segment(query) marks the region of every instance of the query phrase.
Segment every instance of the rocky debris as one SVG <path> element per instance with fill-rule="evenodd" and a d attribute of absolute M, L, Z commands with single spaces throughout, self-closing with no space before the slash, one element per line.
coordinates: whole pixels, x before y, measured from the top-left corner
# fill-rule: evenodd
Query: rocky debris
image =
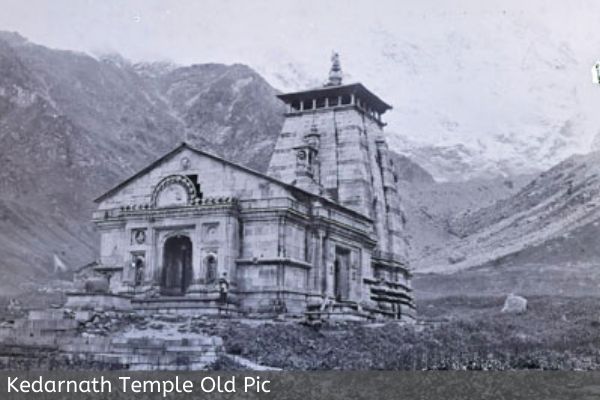
<path fill-rule="evenodd" d="M 146 329 L 150 323 L 149 319 L 134 312 L 126 313 L 111 311 L 95 310 L 83 312 L 81 311 L 67 313 L 68 316 L 80 322 L 80 326 L 79 331 L 82 333 L 103 336 L 107 336 L 113 333 L 121 331 L 126 328 L 133 326 L 141 330 Z"/>
<path fill-rule="evenodd" d="M 86 280 L 84 284 L 84 288 L 85 292 L 90 293 L 108 293 L 109 289 L 109 280 L 105 277 L 93 277 Z"/>
<path fill-rule="evenodd" d="M 179 323 L 184 322 L 188 320 L 188 317 L 176 314 L 159 314 L 153 317 L 154 321 L 158 321 L 170 323 Z"/>
<path fill-rule="evenodd" d="M 17 299 L 11 298 L 6 308 L 7 312 L 10 313 L 20 313 L 22 310 L 22 306 L 20 302 Z"/>
<path fill-rule="evenodd" d="M 525 313 L 527 309 L 527 300 L 523 297 L 512 294 L 507 296 L 502 309 L 501 312 L 505 313 L 509 313 L 520 314 Z"/>

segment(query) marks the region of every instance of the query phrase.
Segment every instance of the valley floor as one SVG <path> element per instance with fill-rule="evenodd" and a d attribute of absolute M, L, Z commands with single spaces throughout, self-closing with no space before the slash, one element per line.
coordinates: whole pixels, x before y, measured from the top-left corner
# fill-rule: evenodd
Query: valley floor
<path fill-rule="evenodd" d="M 223 337 L 226 351 L 252 360 L 260 364 L 286 369 L 315 370 L 328 370 L 332 369 L 357 370 L 369 369 L 386 370 L 499 370 L 521 369 L 584 370 L 600 369 L 600 298 L 577 298 L 541 296 L 530 299 L 528 312 L 519 316 L 500 313 L 504 299 L 500 297 L 454 297 L 423 301 L 418 306 L 423 323 L 416 326 L 404 326 L 393 323 L 366 325 L 343 324 L 326 326 L 318 330 L 295 324 L 270 323 L 252 326 L 245 324 L 216 325 L 211 333 Z"/>
<path fill-rule="evenodd" d="M 251 365 L 296 370 L 499 370 L 526 369 L 573 370 L 600 370 L 600 297 L 585 296 L 573 297 L 539 295 L 528 297 L 528 311 L 520 315 L 500 313 L 505 296 L 453 296 L 419 300 L 417 304 L 420 320 L 417 325 L 401 325 L 397 323 L 366 324 L 350 323 L 325 324 L 319 328 L 304 325 L 294 321 L 220 320 L 204 318 L 187 321 L 178 321 L 178 331 L 184 334 L 197 332 L 204 335 L 217 336 L 223 338 L 223 352 L 210 368 L 217 369 L 246 369 Z M 54 369 L 66 367 L 60 359 L 40 351 L 41 362 L 31 361 L 22 368 Z M 164 334 L 166 321 L 157 326 L 145 323 L 144 334 L 152 337 Z M 112 367 L 96 364 L 84 365 L 69 365 L 73 369 L 103 369 Z M 106 334 L 117 328 L 105 326 Z M 0 353 L 8 351 L 0 346 Z M 128 329 L 126 324 L 117 329 Z"/>

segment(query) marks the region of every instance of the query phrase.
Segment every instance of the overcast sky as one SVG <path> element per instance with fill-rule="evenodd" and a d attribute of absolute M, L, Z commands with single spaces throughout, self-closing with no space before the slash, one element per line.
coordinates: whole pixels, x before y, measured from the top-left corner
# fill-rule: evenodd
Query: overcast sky
<path fill-rule="evenodd" d="M 300 89 L 307 80 L 325 80 L 332 49 L 341 53 L 343 70 L 354 80 L 360 80 L 395 107 L 386 117 L 390 124 L 389 130 L 402 133 L 407 138 L 435 143 L 470 143 L 488 153 L 491 145 L 498 157 L 503 157 L 502 143 L 509 141 L 538 142 L 545 148 L 573 146 L 559 155 L 588 148 L 600 131 L 600 119 L 596 104 L 600 97 L 600 88 L 592 86 L 590 71 L 593 63 L 600 58 L 600 0 L 454 0 L 377 1 L 339 0 L 176 0 L 0 0 L 0 29 L 19 32 L 33 42 L 56 48 L 78 50 L 96 54 L 116 52 L 133 61 L 167 60 L 180 64 L 212 62 L 245 63 L 255 68 L 280 89 Z M 567 122 L 579 135 L 553 137 L 546 132 L 561 130 Z"/>
<path fill-rule="evenodd" d="M 490 1 L 474 0 L 460 1 L 422 0 L 409 1 L 305 0 L 174 0 L 1 0 L 0 29 L 17 31 L 34 42 L 54 47 L 79 50 L 96 53 L 117 52 L 135 61 L 165 59 L 184 64 L 212 61 L 230 63 L 243 61 L 252 62 L 257 56 L 276 53 L 284 49 L 300 60 L 309 58 L 326 59 L 333 48 L 352 58 L 357 48 L 356 43 L 372 37 L 371 32 L 376 29 L 405 34 L 415 33 L 421 36 L 430 30 L 434 36 L 439 24 L 460 24 L 461 20 L 491 16 L 496 19 L 525 17 L 560 31 L 578 31 L 592 33 L 600 22 L 597 3 L 593 1 L 547 1 L 517 0 Z"/>

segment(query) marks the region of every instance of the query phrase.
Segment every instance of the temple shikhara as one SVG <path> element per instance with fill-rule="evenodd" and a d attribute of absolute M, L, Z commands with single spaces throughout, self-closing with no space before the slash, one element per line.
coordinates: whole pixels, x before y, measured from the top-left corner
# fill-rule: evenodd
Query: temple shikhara
<path fill-rule="evenodd" d="M 360 83 L 344 84 L 338 56 L 334 54 L 328 82 L 322 87 L 277 96 L 287 105 L 284 123 L 266 173 L 261 173 L 184 143 L 98 198 L 93 220 L 100 235 L 100 259 L 78 273 L 79 290 L 68 295 L 67 308 L 101 307 L 138 310 L 142 313 L 177 312 L 188 314 L 224 314 L 232 316 L 291 316 L 363 320 L 378 319 L 414 320 L 414 311 L 400 198 L 397 192 L 397 180 L 384 135 L 382 116 L 391 107 Z"/>

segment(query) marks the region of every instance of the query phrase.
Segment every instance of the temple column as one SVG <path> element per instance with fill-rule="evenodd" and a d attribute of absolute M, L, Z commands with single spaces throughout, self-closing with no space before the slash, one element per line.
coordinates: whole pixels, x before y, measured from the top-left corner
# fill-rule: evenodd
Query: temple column
<path fill-rule="evenodd" d="M 192 279 L 192 285 L 201 283 L 202 271 L 202 258 L 200 242 L 201 242 L 201 226 L 199 223 L 196 228 L 192 233 L 193 238 L 192 241 Z"/>

